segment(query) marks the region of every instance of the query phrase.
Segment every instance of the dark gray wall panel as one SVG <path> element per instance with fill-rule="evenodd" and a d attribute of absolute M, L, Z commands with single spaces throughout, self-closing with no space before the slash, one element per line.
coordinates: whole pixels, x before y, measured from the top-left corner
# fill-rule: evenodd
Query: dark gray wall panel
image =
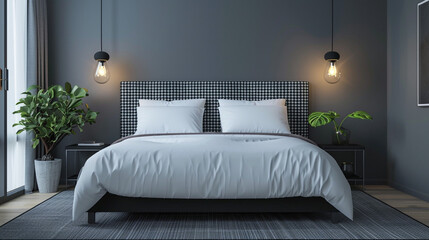
<path fill-rule="evenodd" d="M 428 159 L 429 153 L 429 108 L 417 107 L 416 103 L 417 65 L 417 4 L 421 0 L 388 0 L 388 82 L 387 86 L 388 98 L 387 114 L 388 118 L 388 152 L 389 180 L 392 185 L 400 189 L 425 199 L 429 201 L 429 173 L 428 175 L 429 163 Z"/>
<path fill-rule="evenodd" d="M 419 86 L 418 99 L 418 104 L 429 104 L 429 68 L 426 66 L 429 61 L 429 2 L 425 3 L 420 5 L 418 9 L 419 13 L 418 23 L 420 27 L 419 27 L 418 31 L 419 35 L 419 48 L 418 52 L 420 53 L 418 63 L 420 66 L 418 70 L 418 75 L 419 79 L 418 82 Z"/>
<path fill-rule="evenodd" d="M 219 80 L 224 81 L 257 80 L 310 81 L 310 111 L 319 111 L 335 110 L 344 115 L 358 108 L 373 113 L 374 121 L 364 121 L 350 120 L 344 125 L 352 130 L 352 141 L 366 145 L 368 149 L 367 176 L 374 182 L 384 182 L 386 178 L 386 0 L 348 0 L 336 1 L 335 48 L 342 54 L 343 80 L 334 86 L 323 81 L 324 62 L 323 55 L 330 47 L 330 0 L 157 0 L 105 0 L 104 47 L 111 55 L 110 63 L 112 80 L 104 85 L 97 85 L 92 78 L 95 67 L 93 55 L 99 48 L 99 0 L 48 0 L 49 28 L 49 75 L 51 84 L 63 84 L 66 80 L 89 89 L 90 95 L 88 102 L 93 109 L 101 112 L 97 124 L 85 128 L 85 133 L 69 137 L 58 147 L 56 154 L 62 158 L 64 145 L 84 139 L 112 142 L 119 137 L 119 81 L 151 80 L 158 81 L 206 81 Z M 310 137 L 318 142 L 330 142 L 332 126 L 310 130 Z"/>

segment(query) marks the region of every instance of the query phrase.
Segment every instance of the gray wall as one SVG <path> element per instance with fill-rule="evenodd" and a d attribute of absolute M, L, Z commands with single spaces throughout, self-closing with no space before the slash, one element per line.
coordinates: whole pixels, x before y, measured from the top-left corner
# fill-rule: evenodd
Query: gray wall
<path fill-rule="evenodd" d="M 84 133 L 66 138 L 56 151 L 57 156 L 64 157 L 64 146 L 78 141 L 92 139 L 110 143 L 119 137 L 119 81 L 148 80 L 163 80 L 167 81 L 182 80 L 281 80 L 310 82 L 311 111 L 337 110 L 342 115 L 358 109 L 369 111 L 374 117 L 373 121 L 350 120 L 344 126 L 352 130 L 352 142 L 364 144 L 367 148 L 367 177 L 372 182 L 382 183 L 387 179 L 386 160 L 386 25 L 387 18 L 386 0 L 348 0 L 336 1 L 335 48 L 342 54 L 343 80 L 332 86 L 323 80 L 324 61 L 322 56 L 330 47 L 330 0 L 324 0 L 179 0 L 105 0 L 104 43 L 105 50 L 110 53 L 111 81 L 104 85 L 97 85 L 92 78 L 96 66 L 92 56 L 99 48 L 99 0 L 48 0 L 49 30 L 49 78 L 52 84 L 62 84 L 67 81 L 89 89 L 90 96 L 87 101 L 91 107 L 101 113 L 96 124 L 85 128 Z M 310 130 L 311 138 L 321 143 L 331 141 L 331 126 Z"/>
<path fill-rule="evenodd" d="M 388 120 L 387 125 L 388 133 L 387 137 L 388 149 L 389 182 L 397 188 L 420 197 L 429 201 L 429 176 L 428 172 L 429 168 L 429 143 L 428 139 L 429 131 L 429 108 L 425 108 L 417 107 L 416 97 L 417 59 L 417 34 L 417 12 L 416 8 L 417 4 L 421 0 L 388 0 L 388 50 L 387 54 L 388 64 L 387 72 L 388 80 L 387 87 L 388 99 L 387 112 Z"/>

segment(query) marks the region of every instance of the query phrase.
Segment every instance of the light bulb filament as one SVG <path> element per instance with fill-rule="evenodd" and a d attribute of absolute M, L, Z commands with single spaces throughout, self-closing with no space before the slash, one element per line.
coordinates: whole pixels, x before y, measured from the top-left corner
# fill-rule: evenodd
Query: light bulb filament
<path fill-rule="evenodd" d="M 106 75 L 106 70 L 105 66 L 100 66 L 97 72 L 97 75 L 103 77 Z"/>
<path fill-rule="evenodd" d="M 331 62 L 330 65 L 328 72 L 328 75 L 331 76 L 336 76 L 337 74 L 337 70 L 336 66 L 334 62 Z"/>

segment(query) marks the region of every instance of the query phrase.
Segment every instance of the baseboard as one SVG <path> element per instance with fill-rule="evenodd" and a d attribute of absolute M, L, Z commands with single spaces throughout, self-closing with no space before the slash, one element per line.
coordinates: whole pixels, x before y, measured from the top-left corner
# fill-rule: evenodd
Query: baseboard
<path fill-rule="evenodd" d="M 395 188 L 408 194 L 412 195 L 425 201 L 428 201 L 429 203 L 429 194 L 427 193 L 422 192 L 411 188 L 395 182 L 391 182 L 390 185 Z"/>

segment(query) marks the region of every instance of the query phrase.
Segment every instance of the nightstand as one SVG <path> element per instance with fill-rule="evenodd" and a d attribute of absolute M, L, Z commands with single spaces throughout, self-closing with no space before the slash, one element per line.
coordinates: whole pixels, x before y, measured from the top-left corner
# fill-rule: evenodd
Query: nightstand
<path fill-rule="evenodd" d="M 65 178 L 66 190 L 68 187 L 68 182 L 76 182 L 78 177 L 78 171 L 77 173 L 73 173 L 70 177 L 68 171 L 69 160 L 70 161 L 74 161 L 75 165 L 77 165 L 79 160 L 78 155 L 83 152 L 89 152 L 93 154 L 103 149 L 104 148 L 109 146 L 111 144 L 105 144 L 101 146 L 78 146 L 77 144 L 73 144 L 65 147 L 66 156 L 65 163 Z M 69 156 L 71 152 L 74 152 L 74 158 L 70 159 Z M 80 170 L 82 166 L 78 166 L 79 171 Z"/>
<path fill-rule="evenodd" d="M 353 182 L 355 185 L 360 182 L 363 190 L 365 186 L 365 148 L 363 145 L 355 144 L 340 145 L 326 144 L 318 144 L 319 147 L 332 155 L 331 153 L 336 152 L 350 152 L 354 155 L 353 160 L 353 173 L 349 175 L 346 175 L 346 179 L 350 182 Z M 337 160 L 341 167 L 341 162 Z M 356 165 L 360 163 L 360 166 Z M 360 155 L 360 157 L 357 156 Z"/>

